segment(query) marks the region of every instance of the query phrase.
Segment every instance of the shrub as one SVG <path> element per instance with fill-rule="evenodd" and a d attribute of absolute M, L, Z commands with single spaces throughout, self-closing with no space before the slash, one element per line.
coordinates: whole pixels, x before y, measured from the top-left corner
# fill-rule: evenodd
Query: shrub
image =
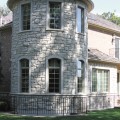
<path fill-rule="evenodd" d="M 8 103 L 3 101 L 0 101 L 0 111 L 7 111 L 8 109 Z"/>

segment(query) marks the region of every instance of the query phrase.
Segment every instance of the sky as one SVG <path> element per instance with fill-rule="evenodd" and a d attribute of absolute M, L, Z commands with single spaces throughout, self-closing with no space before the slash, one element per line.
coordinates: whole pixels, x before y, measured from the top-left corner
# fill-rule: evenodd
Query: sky
<path fill-rule="evenodd" d="M 120 17 L 120 0 L 92 0 L 94 3 L 94 11 L 93 9 L 92 13 L 98 14 L 96 13 L 101 14 L 104 12 L 110 12 L 108 11 L 113 12 L 115 11 L 116 15 L 119 15 Z M 2 7 L 6 5 L 7 0 L 0 0 L 0 6 L 2 6 Z"/>
<path fill-rule="evenodd" d="M 0 0 L 0 5 L 1 7 L 6 6 L 7 0 Z"/>
<path fill-rule="evenodd" d="M 94 3 L 94 8 L 92 12 L 93 13 L 97 14 L 95 13 L 102 14 L 104 12 L 114 12 L 115 10 L 116 15 L 119 15 L 120 17 L 120 0 L 92 0 Z"/>

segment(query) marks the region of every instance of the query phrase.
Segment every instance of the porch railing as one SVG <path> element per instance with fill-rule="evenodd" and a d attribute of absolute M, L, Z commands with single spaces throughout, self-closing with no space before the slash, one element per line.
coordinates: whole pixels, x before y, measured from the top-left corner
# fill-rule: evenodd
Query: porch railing
<path fill-rule="evenodd" d="M 46 116 L 55 115 L 63 115 L 61 116 L 68 115 L 75 115 L 88 112 L 87 111 L 87 99 L 86 95 L 85 97 L 69 95 L 10 95 L 10 101 L 11 111 L 13 111 L 13 113 L 17 114 L 34 115 L 42 115 Z M 1 97 L 1 93 L 0 95 Z"/>
<path fill-rule="evenodd" d="M 0 93 L 0 101 L 4 101 L 8 103 L 10 107 L 10 111 L 15 114 L 30 115 L 42 116 L 61 115 L 61 116 L 68 115 L 75 115 L 83 113 L 87 113 L 87 111 L 92 110 L 112 108 L 116 105 L 116 101 L 118 97 L 117 95 L 103 95 L 91 96 L 93 95 L 88 96 L 70 95 L 26 95 L 16 94 Z"/>

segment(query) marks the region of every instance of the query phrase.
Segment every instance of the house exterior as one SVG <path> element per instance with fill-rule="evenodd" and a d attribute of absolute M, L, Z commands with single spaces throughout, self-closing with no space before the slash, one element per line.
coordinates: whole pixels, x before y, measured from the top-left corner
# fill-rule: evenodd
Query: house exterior
<path fill-rule="evenodd" d="M 91 0 L 70 0 L 57 0 L 59 1 L 51 0 L 24 0 L 18 1 L 12 0 L 8 0 L 8 7 L 12 10 L 13 14 L 12 32 L 11 49 L 11 95 L 15 96 L 16 104 L 16 112 L 22 114 L 26 109 L 26 113 L 31 114 L 33 113 L 32 109 L 33 110 L 41 115 L 52 113 L 53 114 L 66 114 L 79 113 L 85 111 L 86 103 L 87 88 L 88 72 L 87 73 L 88 65 L 88 38 L 87 36 L 88 32 L 87 13 L 92 10 L 93 4 Z"/>
<path fill-rule="evenodd" d="M 88 69 L 89 73 L 88 77 L 89 85 L 89 90 L 90 96 L 98 96 L 99 99 L 101 98 L 99 96 L 105 96 L 107 97 L 106 101 L 112 100 L 111 106 L 116 106 L 118 105 L 120 90 L 120 84 L 119 71 L 120 67 L 119 54 L 119 44 L 120 31 L 120 27 L 111 22 L 108 21 L 103 19 L 99 16 L 92 14 L 90 14 L 88 18 L 89 27 L 88 34 L 88 49 L 89 47 L 88 56 L 89 65 Z M 97 105 L 96 104 L 92 104 L 91 109 L 102 109 L 103 105 L 101 105 L 101 101 L 98 100 Z M 113 97 L 114 96 L 119 96 L 113 101 L 112 102 Z M 97 98 L 95 97 L 94 97 L 93 101 Z"/>
<path fill-rule="evenodd" d="M 0 84 L 0 92 L 10 92 L 12 98 L 11 102 L 11 106 L 14 108 L 16 113 L 23 114 L 46 115 L 59 115 L 78 114 L 87 110 L 94 110 L 101 109 L 112 108 L 119 105 L 120 84 L 119 75 L 120 64 L 119 57 L 119 45 L 120 27 L 108 21 L 103 19 L 99 16 L 92 14 L 87 14 L 93 7 L 93 2 L 89 0 L 83 1 L 85 0 L 57 0 L 59 1 L 51 0 L 21 0 L 17 1 L 13 0 L 8 0 L 8 6 L 13 12 L 13 22 L 5 25 L 0 28 L 1 58 L 1 63 L 3 76 L 5 76 L 2 80 Z"/>

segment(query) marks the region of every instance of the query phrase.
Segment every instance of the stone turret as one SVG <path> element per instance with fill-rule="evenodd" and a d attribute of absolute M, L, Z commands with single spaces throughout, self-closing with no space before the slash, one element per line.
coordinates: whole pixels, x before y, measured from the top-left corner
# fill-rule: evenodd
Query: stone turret
<path fill-rule="evenodd" d="M 87 13 L 92 10 L 93 4 L 91 0 L 8 0 L 8 6 L 13 12 L 13 20 L 12 37 L 11 62 L 12 60 L 11 74 L 12 78 L 11 79 L 11 93 L 30 93 L 47 94 L 51 93 L 68 94 L 76 94 L 80 93 L 85 94 L 87 93 L 87 66 L 88 62 L 87 47 L 88 42 L 87 41 L 87 32 L 88 28 L 87 17 Z"/>

